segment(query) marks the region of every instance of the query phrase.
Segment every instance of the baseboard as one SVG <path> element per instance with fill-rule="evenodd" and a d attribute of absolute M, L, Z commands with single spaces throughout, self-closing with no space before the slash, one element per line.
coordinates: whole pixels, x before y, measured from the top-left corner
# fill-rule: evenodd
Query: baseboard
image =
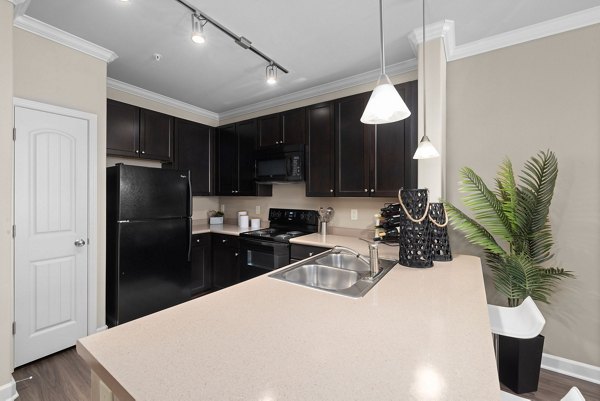
<path fill-rule="evenodd" d="M 101 326 L 96 329 L 96 333 L 104 331 L 108 329 L 108 326 L 106 325 L 102 325 L 104 326 Z"/>
<path fill-rule="evenodd" d="M 14 401 L 18 396 L 18 394 L 16 390 L 16 384 L 13 378 L 11 381 L 1 386 L 0 387 L 0 401 Z"/>
<path fill-rule="evenodd" d="M 542 368 L 569 376 L 584 380 L 593 383 L 600 384 L 600 367 L 579 362 L 556 356 L 544 353 L 542 357 Z"/>

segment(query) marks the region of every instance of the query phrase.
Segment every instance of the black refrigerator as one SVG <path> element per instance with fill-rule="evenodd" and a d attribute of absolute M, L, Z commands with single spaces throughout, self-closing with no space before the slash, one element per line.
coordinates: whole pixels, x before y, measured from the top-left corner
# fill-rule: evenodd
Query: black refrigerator
<path fill-rule="evenodd" d="M 107 237 L 106 304 L 107 326 L 112 327 L 172 306 L 190 299 L 190 261 L 192 227 L 191 222 L 192 196 L 189 171 L 167 170 L 119 164 L 107 169 Z"/>

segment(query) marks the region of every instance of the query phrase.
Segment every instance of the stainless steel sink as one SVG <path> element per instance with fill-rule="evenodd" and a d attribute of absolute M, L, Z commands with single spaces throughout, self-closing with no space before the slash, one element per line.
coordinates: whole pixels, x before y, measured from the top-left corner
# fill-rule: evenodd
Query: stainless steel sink
<path fill-rule="evenodd" d="M 333 253 L 318 259 L 317 258 L 316 262 L 324 265 L 336 267 L 342 269 L 361 272 L 367 272 L 370 270 L 369 265 L 362 260 L 358 258 L 354 255 L 341 253 L 333 254 Z"/>
<path fill-rule="evenodd" d="M 320 254 L 296 263 L 269 275 L 272 278 L 328 292 L 356 298 L 363 296 L 389 272 L 396 262 L 392 260 L 379 259 L 381 272 L 371 279 L 368 263 L 349 253 L 333 253 L 329 250 L 326 254 Z"/>
<path fill-rule="evenodd" d="M 344 270 L 319 264 L 304 264 L 286 272 L 281 276 L 285 280 L 308 286 L 332 290 L 341 290 L 349 288 L 359 280 L 359 275 L 356 271 Z"/>

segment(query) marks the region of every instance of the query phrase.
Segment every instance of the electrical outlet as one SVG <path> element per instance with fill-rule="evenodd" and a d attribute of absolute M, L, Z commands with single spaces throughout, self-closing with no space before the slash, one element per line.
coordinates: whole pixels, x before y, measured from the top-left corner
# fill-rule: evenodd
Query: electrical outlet
<path fill-rule="evenodd" d="M 351 220 L 358 220 L 358 213 L 357 209 L 351 209 Z"/>
<path fill-rule="evenodd" d="M 261 211 L 261 209 L 260 205 L 257 205 L 255 208 L 255 213 L 256 215 L 260 215 Z"/>
<path fill-rule="evenodd" d="M 221 212 L 225 213 L 225 204 L 221 204 Z"/>

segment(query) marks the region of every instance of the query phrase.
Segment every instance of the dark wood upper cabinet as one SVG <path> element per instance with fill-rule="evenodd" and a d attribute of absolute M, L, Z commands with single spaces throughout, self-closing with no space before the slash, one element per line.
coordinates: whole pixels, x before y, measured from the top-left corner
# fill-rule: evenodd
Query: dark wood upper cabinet
<path fill-rule="evenodd" d="M 368 93 L 335 100 L 335 115 L 336 183 L 336 196 L 347 196 L 355 197 L 370 196 L 370 175 L 371 141 L 373 126 L 363 124 L 360 120 L 369 97 Z"/>
<path fill-rule="evenodd" d="M 249 120 L 236 123 L 238 158 L 237 185 L 237 190 L 236 195 L 252 196 L 256 194 L 255 171 L 255 157 L 257 130 L 256 120 Z"/>
<path fill-rule="evenodd" d="M 289 145 L 304 144 L 306 133 L 306 117 L 304 108 L 299 108 L 280 113 L 257 118 L 258 142 L 258 147 L 262 148 L 270 146 L 284 144 Z"/>
<path fill-rule="evenodd" d="M 218 128 L 216 146 L 217 164 L 216 195 L 225 196 L 272 196 L 272 185 L 257 185 L 255 181 L 255 153 L 257 145 L 257 121 L 253 119 L 223 126 Z"/>
<path fill-rule="evenodd" d="M 137 157 L 154 160 L 165 161 L 173 161 L 173 117 L 157 112 L 140 108 L 139 107 L 108 99 L 107 104 L 107 154 L 116 156 Z"/>
<path fill-rule="evenodd" d="M 213 179 L 214 173 L 214 128 L 198 123 L 186 120 L 175 118 L 175 147 L 174 162 L 172 167 L 176 169 L 189 170 L 191 175 L 192 193 L 195 196 L 203 196 L 212 195 L 214 191 Z"/>
<path fill-rule="evenodd" d="M 139 157 L 139 121 L 140 109 L 138 107 L 109 99 L 107 101 L 107 154 L 118 156 Z"/>
<path fill-rule="evenodd" d="M 335 155 L 334 126 L 334 104 L 330 102 L 306 107 L 307 151 L 305 157 L 306 163 L 306 196 L 334 196 L 335 181 L 334 164 Z"/>
<path fill-rule="evenodd" d="M 305 108 L 299 108 L 280 113 L 282 130 L 281 128 L 283 143 L 293 145 L 304 144 L 306 135 L 306 115 Z"/>
<path fill-rule="evenodd" d="M 168 115 L 150 110 L 140 109 L 140 157 L 146 159 L 170 161 L 173 156 L 173 117 Z"/>
<path fill-rule="evenodd" d="M 418 143 L 418 91 L 417 80 L 396 85 L 398 91 L 411 112 L 411 116 L 403 120 L 387 124 L 376 125 L 371 141 L 371 145 L 374 150 L 372 153 L 370 170 L 371 196 L 388 197 L 397 197 L 399 188 L 416 188 L 418 184 L 418 161 L 413 159 Z"/>
<path fill-rule="evenodd" d="M 266 147 L 278 144 L 282 141 L 280 118 L 280 114 L 268 115 L 270 116 L 261 117 L 257 119 L 258 133 L 258 137 L 259 147 Z"/>

